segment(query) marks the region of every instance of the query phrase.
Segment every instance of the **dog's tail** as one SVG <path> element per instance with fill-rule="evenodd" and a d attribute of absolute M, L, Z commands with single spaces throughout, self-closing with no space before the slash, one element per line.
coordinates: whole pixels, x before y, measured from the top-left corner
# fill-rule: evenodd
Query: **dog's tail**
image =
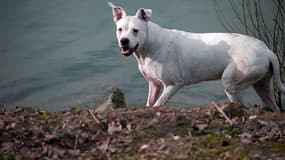
<path fill-rule="evenodd" d="M 273 55 L 275 54 L 271 52 L 269 56 L 272 67 L 273 73 L 274 85 L 275 83 L 276 88 L 284 94 L 285 94 L 285 86 L 282 84 L 280 76 L 280 67 L 279 62 L 276 56 L 277 55 Z"/>

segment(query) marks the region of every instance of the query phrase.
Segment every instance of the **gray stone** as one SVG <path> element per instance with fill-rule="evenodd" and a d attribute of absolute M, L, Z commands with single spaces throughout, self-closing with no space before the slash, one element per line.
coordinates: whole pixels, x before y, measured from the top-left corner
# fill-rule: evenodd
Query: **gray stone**
<path fill-rule="evenodd" d="M 105 93 L 101 100 L 99 100 L 99 104 L 95 111 L 98 113 L 107 113 L 117 108 L 126 108 L 126 104 L 123 92 L 118 88 L 114 87 L 110 87 L 112 88 L 108 88 Z"/>

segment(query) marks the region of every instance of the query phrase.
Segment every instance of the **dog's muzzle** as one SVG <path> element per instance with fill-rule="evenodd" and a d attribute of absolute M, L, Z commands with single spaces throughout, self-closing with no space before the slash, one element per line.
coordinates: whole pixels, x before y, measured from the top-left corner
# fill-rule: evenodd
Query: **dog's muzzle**
<path fill-rule="evenodd" d="M 120 47 L 120 51 L 122 55 L 127 56 L 129 56 L 133 54 L 138 48 L 139 44 L 138 43 L 132 48 L 131 48 L 128 46 L 124 46 Z"/>

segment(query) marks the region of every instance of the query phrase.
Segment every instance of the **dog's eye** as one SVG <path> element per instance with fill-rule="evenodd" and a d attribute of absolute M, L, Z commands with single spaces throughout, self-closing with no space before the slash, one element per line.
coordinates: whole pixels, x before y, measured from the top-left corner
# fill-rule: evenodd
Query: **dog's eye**
<path fill-rule="evenodd" d="M 138 29 L 133 29 L 133 33 L 137 34 L 139 31 Z"/>
<path fill-rule="evenodd" d="M 121 32 L 122 30 L 122 28 L 119 28 L 118 31 Z"/>

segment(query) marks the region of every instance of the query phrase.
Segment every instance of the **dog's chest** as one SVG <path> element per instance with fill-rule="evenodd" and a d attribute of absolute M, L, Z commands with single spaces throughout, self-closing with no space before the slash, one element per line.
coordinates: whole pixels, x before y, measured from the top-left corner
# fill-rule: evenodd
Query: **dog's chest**
<path fill-rule="evenodd" d="M 158 86 L 163 86 L 163 85 L 160 74 L 160 69 L 159 65 L 158 65 L 154 63 L 145 63 L 143 64 L 139 64 L 138 67 L 140 71 L 144 77 L 147 81 L 152 83 Z"/>

